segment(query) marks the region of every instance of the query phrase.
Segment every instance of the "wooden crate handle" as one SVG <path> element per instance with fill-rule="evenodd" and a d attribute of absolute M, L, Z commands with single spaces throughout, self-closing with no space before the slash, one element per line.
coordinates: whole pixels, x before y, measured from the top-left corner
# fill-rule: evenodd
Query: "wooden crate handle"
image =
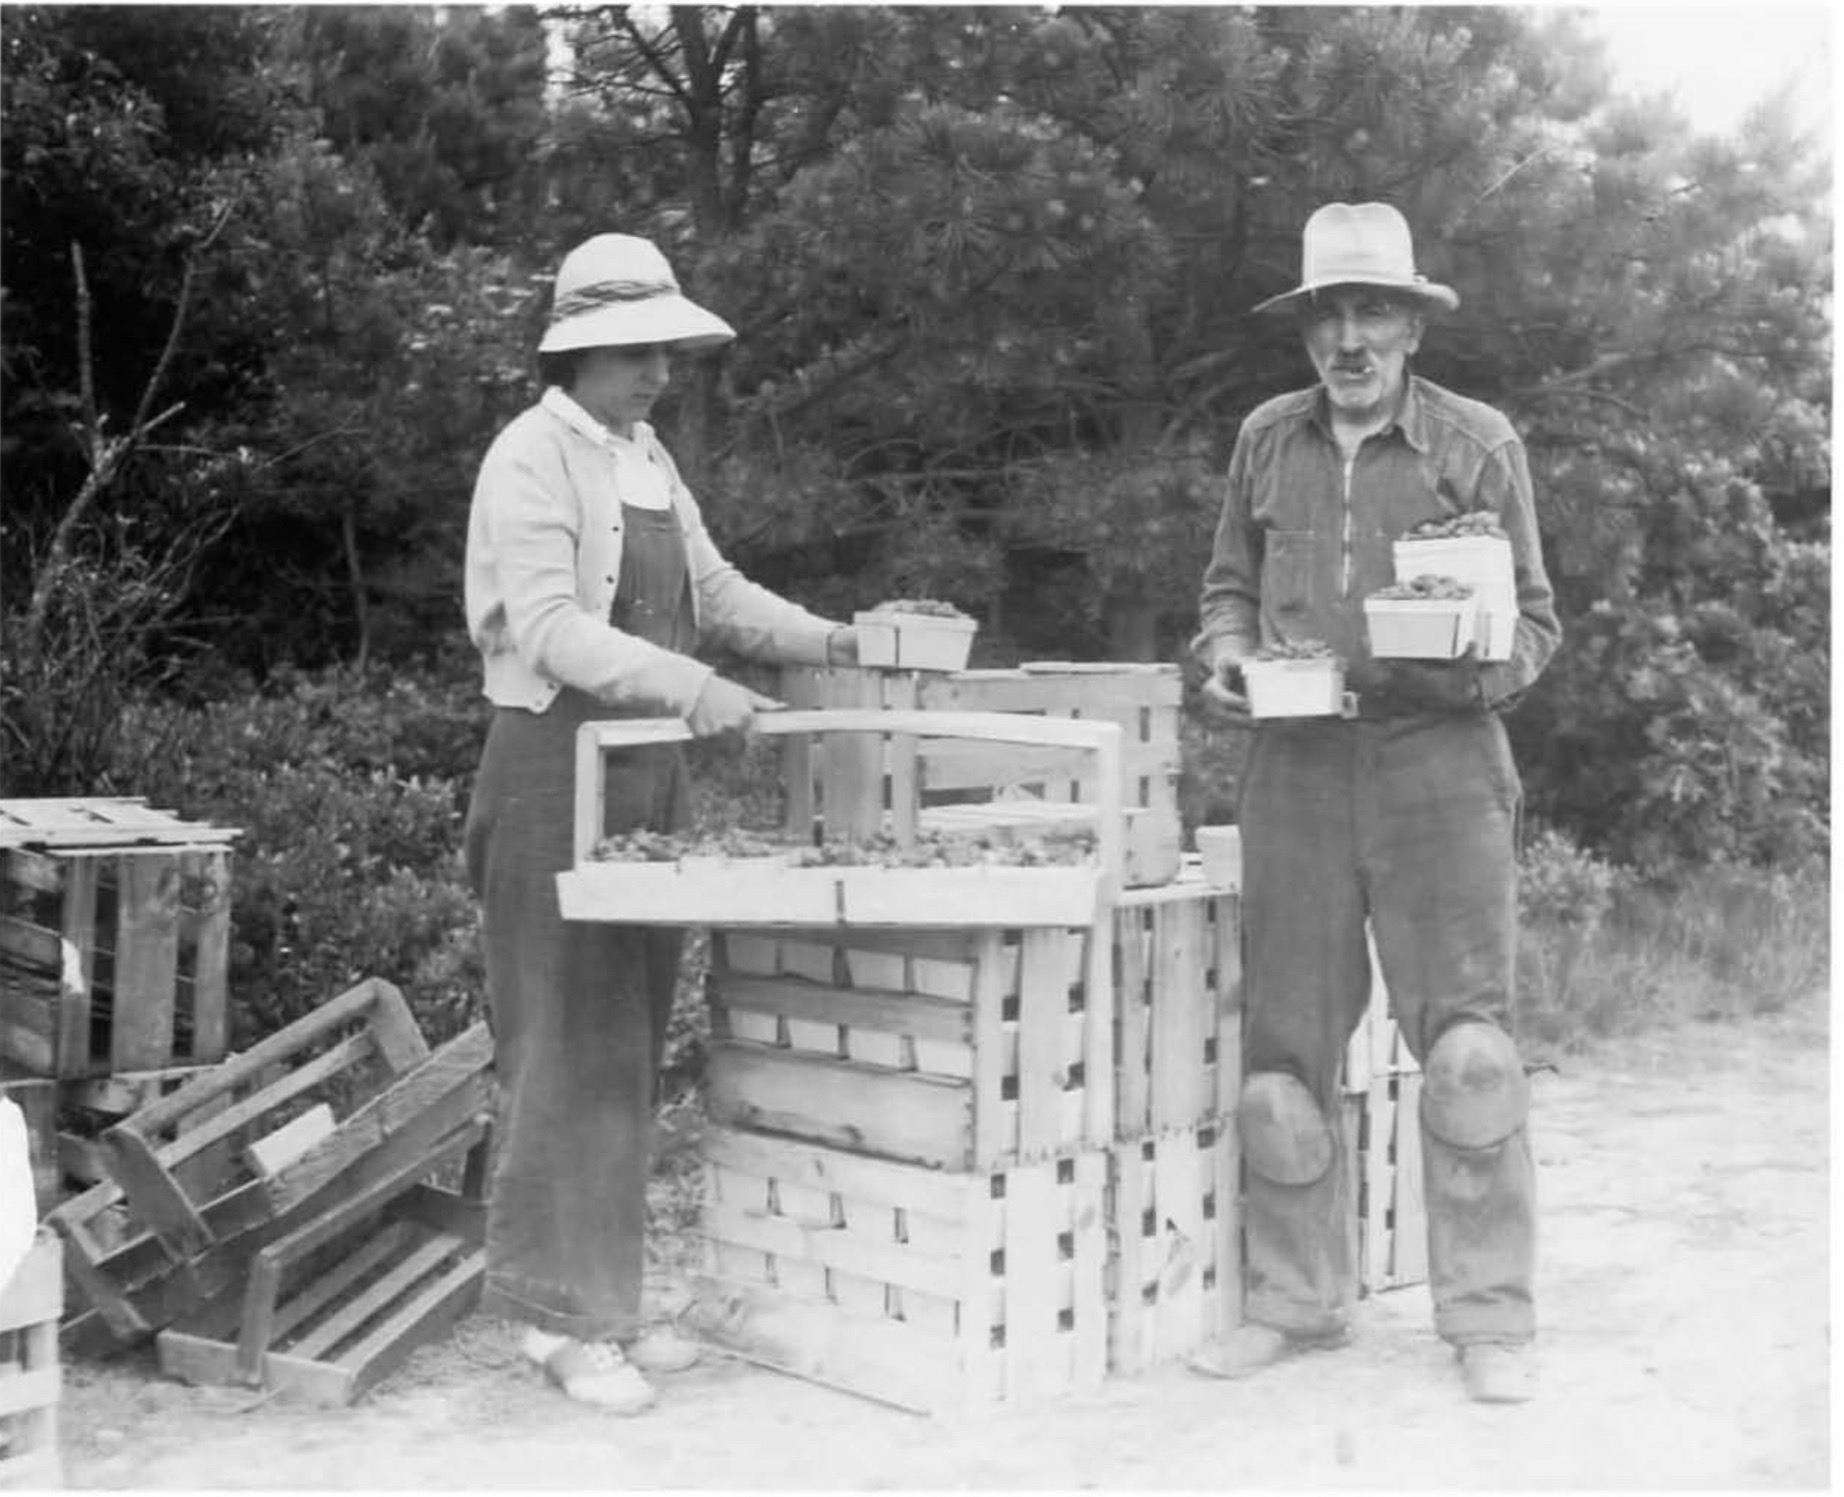
<path fill-rule="evenodd" d="M 767 735 L 863 732 L 1054 746 L 1091 750 L 1096 756 L 1098 861 L 1103 874 L 1105 902 L 1119 889 L 1125 854 L 1121 783 L 1122 731 L 1117 723 L 1016 713 L 842 708 L 775 710 L 756 714 L 750 731 Z M 579 727 L 576 752 L 574 856 L 577 865 L 588 861 L 600 836 L 606 812 L 602 759 L 607 750 L 651 744 L 690 741 L 694 736 L 683 718 L 651 718 L 589 722 Z"/>

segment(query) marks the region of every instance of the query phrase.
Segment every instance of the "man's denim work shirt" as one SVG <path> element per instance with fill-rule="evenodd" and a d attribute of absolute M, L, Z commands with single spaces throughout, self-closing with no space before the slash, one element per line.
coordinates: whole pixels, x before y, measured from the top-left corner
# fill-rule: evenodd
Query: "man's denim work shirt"
<path fill-rule="evenodd" d="M 1322 641 L 1349 664 L 1369 658 L 1362 599 L 1394 581 L 1392 543 L 1421 522 L 1478 510 L 1494 513 L 1511 542 L 1519 611 L 1511 660 L 1481 667 L 1487 702 L 1513 701 L 1535 681 L 1561 640 L 1552 593 L 1540 551 L 1530 476 L 1522 442 L 1501 412 L 1411 376 L 1395 423 L 1367 439 L 1347 465 L 1332 435 L 1326 393 L 1319 386 L 1273 398 L 1253 411 L 1241 426 L 1229 468 L 1225 501 L 1202 588 L 1198 648 L 1205 661 L 1240 660 L 1265 645 Z"/>

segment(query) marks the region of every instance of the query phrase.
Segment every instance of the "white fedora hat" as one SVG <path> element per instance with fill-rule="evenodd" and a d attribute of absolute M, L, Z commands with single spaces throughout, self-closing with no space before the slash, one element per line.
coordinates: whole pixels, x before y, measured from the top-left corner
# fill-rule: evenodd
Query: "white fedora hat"
<path fill-rule="evenodd" d="M 1383 287 L 1451 310 L 1457 307 L 1460 297 L 1449 287 L 1426 280 L 1414 268 L 1410 229 L 1402 214 L 1391 205 L 1374 203 L 1328 203 L 1310 215 L 1303 232 L 1301 285 L 1265 300 L 1252 309 L 1259 313 L 1289 308 L 1299 299 L 1327 286 L 1361 284 Z"/>
<path fill-rule="evenodd" d="M 671 344 L 686 348 L 711 348 L 736 337 L 729 323 L 684 297 L 666 257 L 649 241 L 632 235 L 608 233 L 589 238 L 566 255 L 556 274 L 549 323 L 538 347 L 541 354 L 593 347 L 647 344 Z"/>

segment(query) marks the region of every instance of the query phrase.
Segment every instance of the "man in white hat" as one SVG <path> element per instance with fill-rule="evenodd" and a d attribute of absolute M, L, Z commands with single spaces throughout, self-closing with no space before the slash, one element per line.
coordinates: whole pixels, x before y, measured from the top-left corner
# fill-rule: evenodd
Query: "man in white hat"
<path fill-rule="evenodd" d="M 626 716 L 682 716 L 698 737 L 740 731 L 770 702 L 693 657 L 698 645 L 714 641 L 755 659 L 803 664 L 855 664 L 855 634 L 748 581 L 717 552 L 694 501 L 646 418 L 667 384 L 674 351 L 714 347 L 735 336 L 726 322 L 684 296 L 665 257 L 646 239 L 603 233 L 572 250 L 559 267 L 539 364 L 548 389 L 494 439 L 480 466 L 470 513 L 465 570 L 465 613 L 494 712 L 468 812 L 464 846 L 471 885 L 482 902 L 484 954 L 499 1096 L 487 1216 L 484 1309 L 523 1326 L 522 1350 L 569 1396 L 620 1414 L 637 1413 L 655 1400 L 647 1375 L 690 1366 L 695 1346 L 642 1320 L 647 1181 L 657 1078 L 678 968 L 682 931 L 562 920 L 554 876 L 572 865 L 576 728 L 585 721 Z M 660 745 L 609 756 L 605 834 L 678 831 L 690 823 L 690 791 L 679 745 Z"/>
<path fill-rule="evenodd" d="M 1398 1026 L 1424 1072 L 1421 1113 L 1431 1290 L 1437 1332 L 1456 1348 L 1467 1394 L 1486 1403 L 1531 1397 L 1535 1196 L 1526 1077 L 1508 1030 L 1516 948 L 1516 832 L 1522 794 L 1500 715 L 1545 668 L 1561 637 L 1540 550 L 1525 450 L 1504 415 L 1408 372 L 1430 314 L 1458 306 L 1457 293 L 1416 273 L 1408 224 L 1390 205 L 1332 203 L 1314 213 L 1304 229 L 1302 282 L 1256 309 L 1295 317 L 1319 383 L 1260 405 L 1241 424 L 1212 556 L 1203 580 L 1197 650 L 1210 670 L 1204 693 L 1220 714 L 1248 721 L 1239 665 L 1261 649 L 1319 641 L 1343 658 L 1355 696 L 1346 716 L 1256 721 L 1240 794 L 1246 934 L 1245 1082 L 1238 1114 L 1246 1166 L 1246 1323 L 1193 1359 L 1197 1371 L 1232 1378 L 1347 1338 L 1356 1280 L 1347 1228 L 1354 1195 L 1337 1137 L 1341 1059 L 1371 995 L 1367 925 Z M 1393 581 L 1392 542 L 1420 522 L 1476 512 L 1494 517 L 1511 542 L 1519 613 L 1508 661 L 1376 661 L 1369 655 L 1362 599 Z"/>

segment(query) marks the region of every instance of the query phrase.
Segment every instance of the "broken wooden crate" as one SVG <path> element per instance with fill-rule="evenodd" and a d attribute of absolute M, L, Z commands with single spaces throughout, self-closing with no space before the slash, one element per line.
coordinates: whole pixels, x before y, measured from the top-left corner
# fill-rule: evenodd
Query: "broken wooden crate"
<path fill-rule="evenodd" d="M 1130 1376 L 1186 1355 L 1241 1323 L 1242 1263 L 1239 1142 L 1232 1118 L 1226 1117 L 1190 1127 L 1169 1129 L 1117 1144 L 1110 1151 L 1109 1214 L 1110 1370 Z"/>
<path fill-rule="evenodd" d="M 69 1274 L 87 1308 L 88 1323 L 78 1328 L 88 1346 L 129 1345 L 183 1320 L 195 1334 L 224 1334 L 258 1251 L 342 1202 L 376 1191 L 402 1191 L 430 1176 L 435 1161 L 453 1153 L 460 1138 L 474 1136 L 491 1107 L 491 1043 L 479 1023 L 404 1070 L 326 1131 L 323 1114 L 306 1139 L 294 1132 L 294 1153 L 276 1153 L 290 1144 L 289 1131 L 269 1135 L 233 1169 L 226 1167 L 226 1138 L 199 1152 L 155 1162 L 172 1177 L 172 1186 L 154 1194 L 161 1204 L 177 1193 L 195 1209 L 207 1242 L 195 1251 L 178 1244 L 192 1239 L 154 1231 L 117 1184 L 107 1181 L 64 1202 L 49 1218 L 66 1241 Z M 194 1143 L 207 1123 L 238 1105 L 234 1087 L 196 1101 Z M 327 1006 L 351 1008 L 351 993 Z M 470 1155 L 470 1168 L 480 1169 L 481 1158 Z"/>
<path fill-rule="evenodd" d="M 1097 1388 L 1106 1374 L 1106 1151 L 1092 1150 L 986 1171 L 948 1173 L 758 1134 L 714 1127 L 705 1138 L 706 1188 L 700 1224 L 707 1274 L 696 1283 L 686 1322 L 702 1336 L 749 1360 L 910 1410 L 963 1414 Z"/>
<path fill-rule="evenodd" d="M 226 979 L 230 920 L 229 841 L 236 831 L 187 822 L 134 800 L 0 800 L 0 1057 L 33 1074 L 63 1078 L 96 1076 L 217 1061 L 227 1046 Z"/>
<path fill-rule="evenodd" d="M 578 732 L 574 867 L 558 876 L 559 903 L 565 919 L 667 924 L 970 926 L 1069 926 L 1090 924 L 1119 886 L 1122 845 L 1118 798 L 1120 733 L 1116 725 L 993 713 L 900 712 L 819 710 L 758 714 L 756 733 L 834 738 L 957 738 L 1004 744 L 1049 744 L 1089 754 L 1099 766 L 1094 855 L 1078 863 L 1022 866 L 984 862 L 965 866 L 797 865 L 788 858 L 687 857 L 673 862 L 598 860 L 592 855 L 605 827 L 603 759 L 610 750 L 650 743 L 687 741 L 691 730 L 678 718 L 586 723 Z M 900 820 L 890 827 L 900 845 L 912 845 L 917 828 Z"/>
<path fill-rule="evenodd" d="M 156 1343 L 162 1371 L 191 1383 L 256 1385 L 289 1392 L 322 1405 L 349 1404 L 398 1367 L 416 1348 L 444 1333 L 477 1305 L 485 1273 L 483 1176 L 486 1123 L 470 1121 L 422 1159 L 424 1174 L 469 1161 L 460 1189 L 454 1192 L 398 1173 L 335 1203 L 259 1249 L 249 1261 L 239 1318 L 227 1333 L 222 1314 L 207 1310 L 158 1333 Z"/>
<path fill-rule="evenodd" d="M 368 979 L 128 1117 L 102 1134 L 110 1173 L 125 1193 L 131 1210 L 180 1258 L 200 1252 L 217 1240 L 205 1213 L 210 1200 L 249 1188 L 273 1211 L 279 1209 L 293 1163 L 333 1129 L 335 1121 L 353 1115 L 427 1057 L 430 1051 L 399 989 L 378 979 Z"/>
<path fill-rule="evenodd" d="M 706 1062 L 706 1106 L 714 1120 L 937 1168 L 978 1169 L 1109 1142 L 1113 1118 L 1108 943 L 1093 936 L 1095 927 L 1000 929 L 985 926 L 961 929 L 789 931 L 720 928 L 713 931 L 712 1038 Z"/>
<path fill-rule="evenodd" d="M 63 1390 L 57 1331 L 64 1304 L 60 1241 L 44 1228 L 10 1276 L 0 1281 L 0 1490 L 53 1488 L 61 1485 L 62 1470 L 58 1439 L 58 1408 Z"/>
<path fill-rule="evenodd" d="M 1052 719 L 1115 723 L 1122 731 L 1115 792 L 1122 824 L 1122 882 L 1129 887 L 1157 885 L 1173 877 L 1179 864 L 1181 829 L 1177 797 L 1182 680 L 1171 665 L 1038 662 L 1011 669 L 929 674 L 847 669 L 789 668 L 782 673 L 781 696 L 796 707 L 1028 714 Z M 1098 761 L 1063 743 L 1018 744 L 897 734 L 883 741 L 789 739 L 785 757 L 789 827 L 802 833 L 817 823 L 830 835 L 867 834 L 886 824 L 981 830 L 1095 823 L 1104 806 Z"/>
<path fill-rule="evenodd" d="M 1372 952 L 1372 1001 L 1346 1049 L 1340 1134 L 1354 1202 L 1349 1227 L 1361 1293 L 1372 1293 L 1427 1281 L 1427 1226 L 1419 1111 L 1422 1080 L 1419 1068 L 1389 1012 L 1387 992 Z"/>

